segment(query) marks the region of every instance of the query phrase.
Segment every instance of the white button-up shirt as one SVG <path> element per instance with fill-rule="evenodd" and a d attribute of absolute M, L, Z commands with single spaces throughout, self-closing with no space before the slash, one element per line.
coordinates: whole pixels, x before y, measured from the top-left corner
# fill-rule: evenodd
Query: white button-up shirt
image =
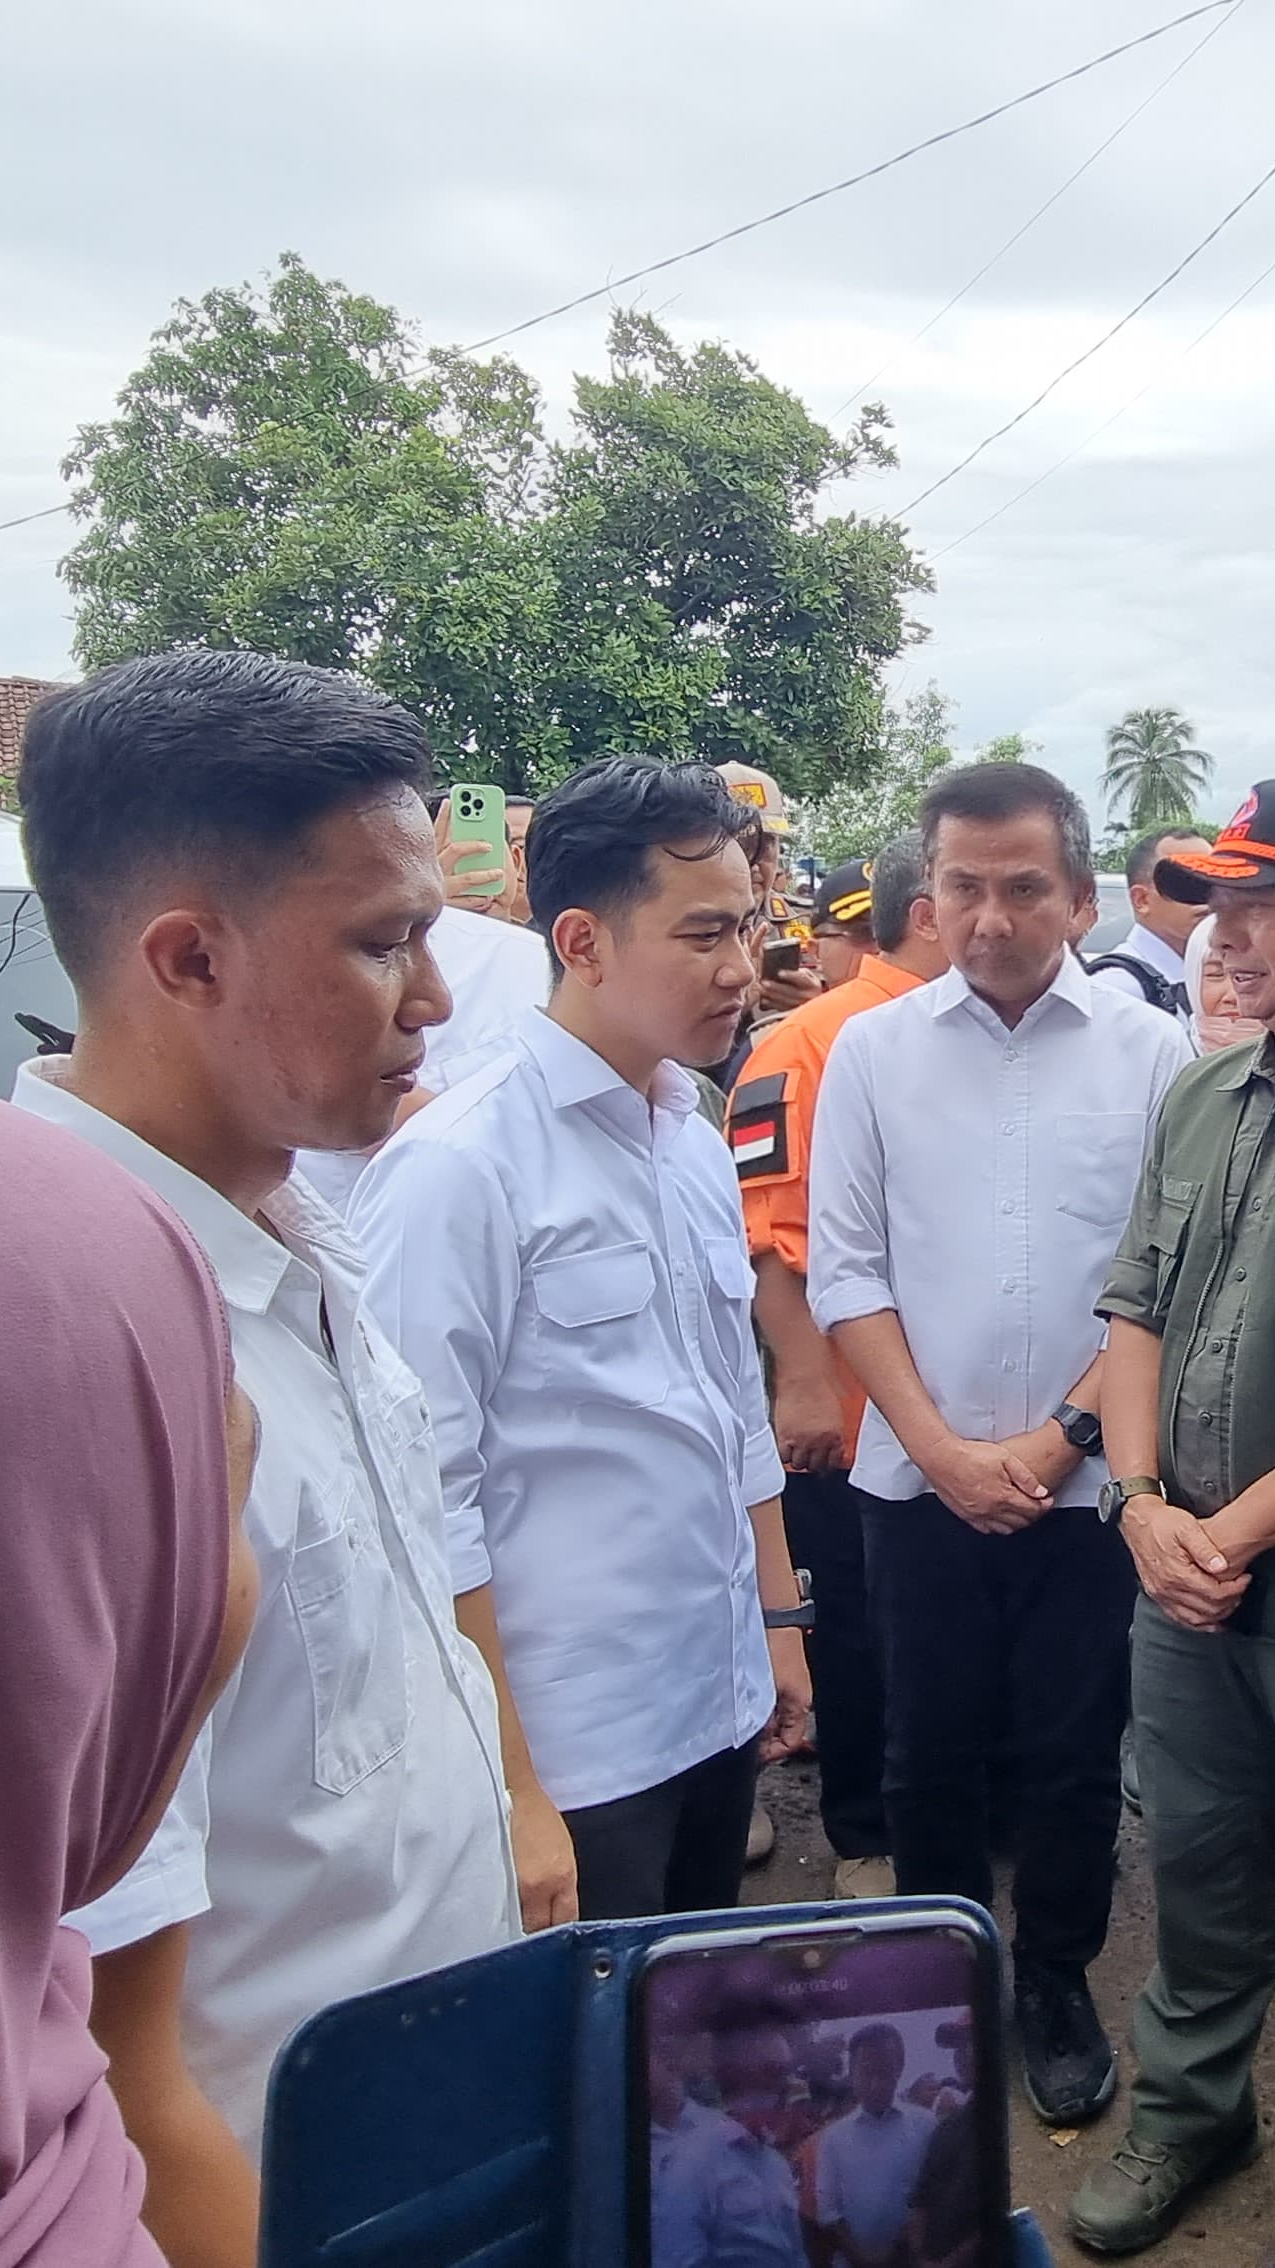
<path fill-rule="evenodd" d="M 801 2232 L 795 2176 L 781 2152 L 723 2113 L 702 2113 L 674 2151 L 657 2166 L 654 2151 L 652 2163 L 650 2268 L 806 2268 L 808 2256 Z"/>
<path fill-rule="evenodd" d="M 854 2242 L 866 2252 L 885 2253 L 898 2242 L 906 2225 L 914 2192 L 937 2123 L 932 2113 L 916 2105 L 897 2102 L 879 2116 L 860 2108 L 825 2129 L 816 2144 L 816 2206 L 820 2226 L 829 2227 L 844 2222 Z"/>
<path fill-rule="evenodd" d="M 810 1188 L 812 1313 L 825 1333 L 841 1322 L 895 1309 L 921 1381 L 947 1424 L 963 1438 L 995 1442 L 1044 1423 L 1086 1371 L 1104 1342 L 1093 1309 L 1130 1210 L 1144 1150 L 1168 1085 L 1192 1056 L 1186 1037 L 1165 1013 L 1092 980 L 1069 953 L 1047 993 L 1010 1030 L 957 971 L 845 1026 L 831 1052 L 816 1111 Z M 876 1408 L 868 1405 L 852 1477 L 863 1489 L 886 1499 L 909 1499 L 929 1486 Z M 1100 1458 L 1086 1458 L 1056 1493 L 1061 1504 L 1092 1504 L 1106 1470 Z"/>
<path fill-rule="evenodd" d="M 425 1059 L 419 1082 L 434 1095 L 462 1081 L 496 1053 L 510 1045 L 528 1011 L 546 1004 L 550 990 L 550 966 L 546 944 L 537 932 L 447 905 L 429 934 L 430 949 L 452 997 L 452 1011 L 445 1023 L 424 1033 Z M 346 1215 L 356 1184 L 372 1152 L 319 1152 L 306 1149 L 298 1154 L 297 1168 L 335 1210 Z"/>
<path fill-rule="evenodd" d="M 492 1583 L 505 1660 L 539 1778 L 559 1807 L 590 1806 L 653 1786 L 758 1732 L 774 1704 L 747 1507 L 777 1495 L 784 1479 L 768 1423 L 750 1320 L 751 1286 L 736 1179 L 725 1143 L 696 1112 L 695 1084 L 670 1063 L 660 1067 L 653 1106 L 585 1045 L 536 1012 L 515 1049 L 417 1115 L 377 1156 L 357 1190 L 351 1223 L 369 1261 L 368 1298 L 381 1323 L 427 1382 L 439 1451 L 456 1589 Z"/>
<path fill-rule="evenodd" d="M 76 1921 L 101 1953 L 181 1922 L 191 1923 L 182 2025 L 192 2073 L 249 2149 L 258 2147 L 266 2082 L 274 2055 L 295 2026 L 325 2003 L 481 1952 L 516 1935 L 519 1927 L 493 1689 L 484 1663 L 455 1627 L 435 1454 L 419 1385 L 367 1315 L 356 1317 L 363 1272 L 338 1220 L 297 1180 L 277 1191 L 262 1212 L 274 1236 L 193 1175 L 57 1084 L 57 1063 L 23 1066 L 13 1099 L 107 1152 L 171 1203 L 207 1251 L 227 1302 L 238 1378 L 260 1414 L 260 1452 L 244 1522 L 261 1570 L 261 1603 L 245 1657 L 201 1738 L 155 1840 L 125 1880 Z"/>

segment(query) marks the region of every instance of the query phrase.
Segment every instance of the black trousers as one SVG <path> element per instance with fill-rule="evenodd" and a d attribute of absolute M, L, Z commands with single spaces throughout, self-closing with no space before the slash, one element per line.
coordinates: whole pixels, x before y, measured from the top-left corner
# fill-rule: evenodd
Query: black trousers
<path fill-rule="evenodd" d="M 785 1528 L 793 1564 L 810 1569 L 817 1620 L 806 1644 L 817 1729 L 823 1829 L 839 1858 L 882 1856 L 889 1850 L 882 1796 L 884 1752 L 884 1706 L 881 1673 L 869 1617 L 862 1516 L 865 1500 L 840 1471 L 827 1474 L 789 1473 L 783 1499 Z"/>
<path fill-rule="evenodd" d="M 740 1749 L 720 1752 L 658 1786 L 610 1802 L 564 1813 L 576 1852 L 581 1919 L 596 1920 L 718 1910 L 738 1903 L 757 1775 L 759 1742 L 756 1738 Z"/>
<path fill-rule="evenodd" d="M 987 1829 L 988 1763 L 1001 1744 L 1013 1778 L 1018 1850 L 1014 1894 L 1017 1959 L 1075 1969 L 1087 1965 L 1102 1948 L 1108 1923 L 1120 1809 L 1119 1756 L 1128 1703 L 1128 1634 L 1136 1590 L 1132 1561 L 1115 1527 L 1104 1528 L 1091 1509 L 1057 1509 L 1009 1538 L 982 1537 L 930 1494 L 904 1503 L 868 1499 L 864 1514 L 869 1590 L 882 1651 L 887 1713 L 885 1800 L 900 1894 L 959 1893 L 988 1905 L 992 1891 Z"/>

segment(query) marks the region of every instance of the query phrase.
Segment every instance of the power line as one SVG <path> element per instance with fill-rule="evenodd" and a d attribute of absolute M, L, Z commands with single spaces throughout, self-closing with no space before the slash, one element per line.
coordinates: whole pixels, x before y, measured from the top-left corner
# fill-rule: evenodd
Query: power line
<path fill-rule="evenodd" d="M 1188 11 L 960 124 L 930 136 L 860 172 L 790 202 L 674 254 L 634 270 L 471 344 L 463 352 L 479 352 L 670 268 L 880 176 L 915 157 L 989 123 L 1185 25 L 1233 5 L 1233 0 L 1208 0 Z"/>
<path fill-rule="evenodd" d="M 1273 165 L 1183 259 L 1097 340 L 1061 370 L 1028 404 L 975 446 L 958 463 L 914 498 L 897 517 L 905 518 L 955 478 L 987 450 L 1026 420 L 1066 379 L 1087 363 L 1179 278 L 1275 177 Z"/>
<path fill-rule="evenodd" d="M 1117 422 L 1155 387 L 1160 376 L 1159 371 L 1116 410 L 1046 469 L 973 526 L 931 555 L 935 563 L 992 525 L 1081 454 Z M 1175 367 L 1201 345 L 1248 299 L 1275 273 L 1275 262 L 1271 262 L 1236 298 L 1175 356 L 1169 367 Z"/>
<path fill-rule="evenodd" d="M 1125 133 L 1238 13 L 1245 0 L 1234 0 L 1226 15 L 1211 27 L 1199 41 L 1032 214 L 903 346 L 892 352 L 873 374 L 839 405 L 826 422 L 834 425 L 847 409 L 860 400 L 956 307 L 1007 255 Z"/>
<path fill-rule="evenodd" d="M 35 522 L 68 511 L 72 508 L 69 501 L 61 504 L 17 517 L 0 523 L 0 532 Z"/>

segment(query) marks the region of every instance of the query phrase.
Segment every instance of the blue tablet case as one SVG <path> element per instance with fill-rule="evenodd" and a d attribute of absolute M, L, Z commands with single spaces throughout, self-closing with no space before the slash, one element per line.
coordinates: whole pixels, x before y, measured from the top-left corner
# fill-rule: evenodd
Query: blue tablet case
<path fill-rule="evenodd" d="M 695 1917 L 573 1926 L 538 1935 L 478 1959 L 330 2007 L 308 2022 L 284 2048 L 272 2076 L 266 2124 L 261 2268 L 621 2268 L 625 2260 L 628 2013 L 631 1974 L 649 1944 L 674 1930 L 844 1918 L 844 1907 L 806 1905 Z M 1048 2268 L 1049 2255 L 1031 2218 L 1014 2217 L 1013 2268 Z"/>

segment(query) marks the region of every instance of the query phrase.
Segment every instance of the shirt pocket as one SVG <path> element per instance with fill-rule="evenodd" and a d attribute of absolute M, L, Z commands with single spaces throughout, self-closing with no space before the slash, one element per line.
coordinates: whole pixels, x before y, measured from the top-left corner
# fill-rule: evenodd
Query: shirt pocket
<path fill-rule="evenodd" d="M 1149 1234 L 1149 1242 L 1156 1270 L 1156 1311 L 1162 1316 L 1169 1307 L 1181 1268 L 1191 1216 L 1203 1185 L 1199 1182 L 1162 1178 L 1154 1219 Z"/>
<path fill-rule="evenodd" d="M 756 1283 L 754 1272 L 737 1240 L 732 1237 L 706 1237 L 704 1247 L 708 1270 L 707 1299 L 711 1322 L 721 1355 L 732 1377 L 738 1379 L 742 1373 L 747 1345 L 751 1335 L 752 1302 Z"/>
<path fill-rule="evenodd" d="M 1057 1209 L 1094 1226 L 1119 1232 L 1127 1221 L 1135 1195 L 1146 1136 L 1146 1120 L 1143 1112 L 1065 1113 L 1058 1117 L 1055 1130 L 1056 1182 Z"/>
<path fill-rule="evenodd" d="M 342 1480 L 316 1496 L 310 1527 L 324 1530 L 296 1547 L 287 1582 L 307 1661 L 312 1697 L 314 1729 L 314 1777 L 317 1785 L 335 1795 L 344 1795 L 401 1750 L 407 1737 L 408 1707 L 405 1643 L 398 1584 L 370 1516 L 363 1513 L 352 1481 Z"/>
<path fill-rule="evenodd" d="M 531 1269 L 538 1353 L 547 1382 L 568 1395 L 635 1408 L 657 1407 L 667 1398 L 670 1384 L 668 1358 L 654 1311 L 655 1279 L 650 1253 L 643 1244 L 630 1243 L 540 1262 Z"/>

